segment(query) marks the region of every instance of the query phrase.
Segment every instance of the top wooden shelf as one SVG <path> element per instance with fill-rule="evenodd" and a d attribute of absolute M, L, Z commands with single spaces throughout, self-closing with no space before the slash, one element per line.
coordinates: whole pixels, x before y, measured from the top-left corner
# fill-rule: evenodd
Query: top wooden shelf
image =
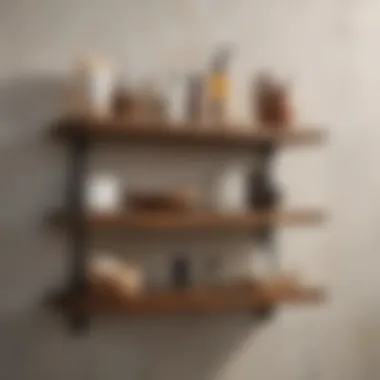
<path fill-rule="evenodd" d="M 267 142 L 285 145 L 300 145 L 321 144 L 325 139 L 326 134 L 323 130 L 304 126 L 290 126 L 281 130 L 263 128 L 257 125 L 253 126 L 251 131 L 238 125 L 229 124 L 223 125 L 202 125 L 191 123 L 175 124 L 163 121 L 145 123 L 141 122 L 129 122 L 114 120 L 105 120 L 81 117 L 64 117 L 55 122 L 51 129 L 52 136 L 64 139 L 74 139 L 80 137 L 84 137 L 92 141 L 98 141 L 153 144 L 162 145 L 199 146 L 246 149 L 255 148 L 259 144 Z"/>

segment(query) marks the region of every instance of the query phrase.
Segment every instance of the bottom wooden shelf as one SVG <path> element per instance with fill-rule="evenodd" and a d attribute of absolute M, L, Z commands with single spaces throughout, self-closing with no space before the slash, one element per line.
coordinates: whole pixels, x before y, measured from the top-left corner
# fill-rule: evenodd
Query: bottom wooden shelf
<path fill-rule="evenodd" d="M 120 292 L 115 291 L 106 286 L 93 286 L 80 297 L 75 297 L 62 294 L 53 297 L 54 306 L 78 310 L 91 315 L 141 315 L 178 314 L 204 312 L 202 313 L 237 311 L 249 311 L 262 310 L 285 303 L 313 303 L 322 301 L 326 296 L 322 289 L 306 287 L 301 285 L 292 278 L 283 276 L 264 283 L 243 282 L 227 286 L 199 287 L 182 290 L 159 291 L 126 297 Z"/>

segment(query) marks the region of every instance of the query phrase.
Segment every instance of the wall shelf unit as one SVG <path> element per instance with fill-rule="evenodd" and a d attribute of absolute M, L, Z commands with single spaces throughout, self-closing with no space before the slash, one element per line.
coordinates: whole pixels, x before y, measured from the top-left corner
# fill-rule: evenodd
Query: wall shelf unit
<path fill-rule="evenodd" d="M 267 127 L 260 126 L 244 131 L 242 127 L 233 125 L 203 126 L 192 124 L 176 125 L 160 121 L 155 123 L 130 123 L 114 120 L 102 120 L 80 117 L 65 117 L 55 121 L 49 130 L 50 136 L 68 145 L 71 150 L 70 158 L 67 208 L 48 214 L 48 222 L 53 226 L 67 230 L 70 239 L 71 269 L 68 290 L 53 297 L 52 303 L 69 311 L 69 318 L 75 328 L 84 328 L 90 317 L 100 314 L 151 315 L 201 312 L 244 311 L 261 313 L 272 309 L 282 303 L 320 302 L 323 298 L 323 290 L 306 288 L 299 284 L 290 286 L 285 281 L 275 288 L 268 283 L 249 283 L 215 287 L 192 288 L 180 291 L 164 291 L 144 294 L 131 298 L 122 297 L 104 288 L 94 287 L 88 280 L 86 273 L 88 242 L 91 231 L 153 232 L 197 232 L 252 231 L 253 238 L 260 236 L 260 240 L 273 254 L 276 227 L 305 227 L 320 224 L 326 218 L 323 211 L 311 209 L 277 210 L 251 210 L 238 214 L 210 212 L 156 213 L 137 213 L 99 214 L 87 213 L 84 206 L 83 189 L 86 176 L 88 155 L 94 143 L 154 145 L 161 146 L 178 146 L 192 148 L 214 148 L 226 150 L 247 150 L 260 160 L 264 181 L 270 180 L 271 172 L 269 163 L 277 149 L 286 146 L 299 146 L 320 145 L 326 140 L 326 134 L 323 130 L 307 126 Z"/>

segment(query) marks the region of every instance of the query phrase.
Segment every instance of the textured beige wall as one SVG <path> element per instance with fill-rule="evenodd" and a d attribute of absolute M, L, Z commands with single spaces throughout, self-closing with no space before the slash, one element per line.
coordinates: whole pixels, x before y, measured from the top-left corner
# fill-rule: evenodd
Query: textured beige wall
<path fill-rule="evenodd" d="M 380 340 L 378 294 L 379 201 L 380 174 L 376 166 L 379 159 L 380 121 L 378 98 L 380 78 L 378 44 L 380 2 L 373 0 L 138 0 L 1 0 L 0 5 L 0 240 L 0 379 L 126 379 L 151 380 L 198 379 L 374 380 L 380 377 Z M 232 316 L 134 321 L 96 322 L 87 339 L 73 339 L 64 328 L 61 320 L 42 311 L 36 302 L 44 292 L 64 278 L 65 246 L 63 238 L 47 232 L 41 224 L 42 212 L 62 199 L 64 184 L 64 151 L 42 139 L 43 127 L 59 110 L 60 77 L 70 66 L 71 60 L 78 52 L 90 50 L 104 54 L 118 64 L 120 70 L 137 77 L 145 75 L 166 75 L 173 71 L 180 73 L 204 67 L 213 48 L 222 41 L 232 41 L 236 47 L 233 70 L 234 98 L 231 111 L 235 118 L 244 119 L 247 113 L 245 99 L 246 83 L 252 73 L 268 66 L 293 79 L 300 119 L 323 124 L 331 131 L 331 146 L 325 149 L 288 151 L 281 155 L 278 176 L 287 187 L 288 206 L 321 205 L 331 210 L 332 220 L 325 228 L 282 231 L 279 237 L 283 268 L 298 269 L 312 280 L 327 283 L 332 300 L 322 308 L 283 309 L 272 322 L 257 327 L 249 316 Z M 218 249 L 213 242 L 151 242 L 145 245 L 136 241 L 123 249 L 127 252 L 149 251 L 142 260 L 160 282 L 167 258 L 148 254 L 160 250 L 168 252 L 183 246 L 197 250 Z M 154 175 L 154 151 L 136 168 L 131 159 L 137 152 L 127 152 L 128 165 L 118 167 L 117 172 L 130 170 L 126 180 L 145 182 L 138 174 L 145 170 Z M 115 151 L 98 154 L 93 164 L 114 168 Z M 163 157 L 168 178 L 177 170 L 169 153 Z M 244 269 L 248 262 L 236 259 L 230 261 L 231 268 Z M 192 171 L 189 161 L 184 161 L 190 177 L 199 178 L 207 174 Z M 203 156 L 191 157 L 197 167 Z M 249 241 L 239 244 L 244 250 Z M 233 241 L 221 246 L 232 247 Z"/>

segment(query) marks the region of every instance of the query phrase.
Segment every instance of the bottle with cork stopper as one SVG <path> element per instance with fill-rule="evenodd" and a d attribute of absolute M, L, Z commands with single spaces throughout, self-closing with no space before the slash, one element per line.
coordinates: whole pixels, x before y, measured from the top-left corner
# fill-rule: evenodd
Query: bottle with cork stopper
<path fill-rule="evenodd" d="M 231 56 L 231 50 L 226 47 L 218 49 L 211 63 L 211 70 L 208 79 L 207 87 L 208 103 L 208 122 L 213 125 L 218 124 L 222 124 L 226 122 L 227 110 L 227 103 L 229 98 L 230 88 L 228 69 Z"/>

